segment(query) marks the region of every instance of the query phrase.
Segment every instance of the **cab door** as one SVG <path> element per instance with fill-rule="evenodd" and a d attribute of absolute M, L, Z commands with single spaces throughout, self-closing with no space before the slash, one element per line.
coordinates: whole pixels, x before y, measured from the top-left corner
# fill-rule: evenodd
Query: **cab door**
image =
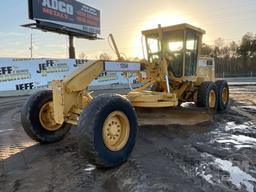
<path fill-rule="evenodd" d="M 187 31 L 186 35 L 185 50 L 185 76 L 196 76 L 197 62 L 198 59 L 199 37 L 195 32 L 191 31 Z"/>

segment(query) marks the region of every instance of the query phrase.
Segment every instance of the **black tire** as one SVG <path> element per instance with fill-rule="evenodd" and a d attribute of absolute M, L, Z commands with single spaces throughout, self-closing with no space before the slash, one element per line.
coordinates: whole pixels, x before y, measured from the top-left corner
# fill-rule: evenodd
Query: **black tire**
<path fill-rule="evenodd" d="M 182 105 L 183 101 L 179 100 L 178 101 L 178 107 L 180 107 Z"/>
<path fill-rule="evenodd" d="M 114 94 L 112 95 L 101 95 L 97 97 L 90 103 L 88 105 L 81 114 L 78 125 L 78 129 L 80 137 L 79 141 L 79 145 L 81 153 L 87 157 L 90 162 L 98 167 L 109 168 L 117 166 L 125 162 L 128 158 L 133 149 L 136 140 L 137 128 L 138 126 L 136 113 L 133 107 L 129 101 L 119 95 Z M 112 151 L 108 148 L 106 146 L 103 139 L 103 127 L 105 120 L 108 116 L 108 115 L 115 111 L 120 111 L 124 113 L 128 119 L 130 127 L 130 132 L 126 143 L 120 150 L 116 151 Z"/>
<path fill-rule="evenodd" d="M 215 82 L 217 87 L 217 92 L 218 102 L 217 111 L 221 113 L 225 111 L 227 109 L 229 102 L 229 88 L 228 84 L 226 80 L 219 80 Z M 227 90 L 227 101 L 224 102 L 222 98 L 223 90 L 227 89 L 225 90 Z"/>
<path fill-rule="evenodd" d="M 70 129 L 71 125 L 69 124 L 64 123 L 60 128 L 55 131 L 50 131 L 44 128 L 41 124 L 39 119 L 39 115 L 41 107 L 45 104 L 53 99 L 52 96 L 52 91 L 48 90 L 41 90 L 43 91 L 39 91 L 28 98 L 21 111 L 21 122 L 25 131 L 30 138 L 34 140 L 43 144 L 52 143 L 59 141 L 63 139 Z"/>
<path fill-rule="evenodd" d="M 198 107 L 202 107 L 207 108 L 211 110 L 217 110 L 217 105 L 218 101 L 217 96 L 217 91 L 216 84 L 210 81 L 206 81 L 201 84 L 198 90 L 197 97 L 197 103 L 196 103 Z M 212 90 L 215 92 L 215 103 L 214 107 L 210 107 L 209 105 L 209 101 L 210 93 Z"/>

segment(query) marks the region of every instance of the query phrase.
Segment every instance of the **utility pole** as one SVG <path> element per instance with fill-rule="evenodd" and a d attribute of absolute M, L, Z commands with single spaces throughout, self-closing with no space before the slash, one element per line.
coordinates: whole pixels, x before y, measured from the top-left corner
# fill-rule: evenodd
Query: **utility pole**
<path fill-rule="evenodd" d="M 33 35 L 31 32 L 30 39 L 30 49 L 29 47 L 30 53 L 30 57 L 33 58 Z"/>

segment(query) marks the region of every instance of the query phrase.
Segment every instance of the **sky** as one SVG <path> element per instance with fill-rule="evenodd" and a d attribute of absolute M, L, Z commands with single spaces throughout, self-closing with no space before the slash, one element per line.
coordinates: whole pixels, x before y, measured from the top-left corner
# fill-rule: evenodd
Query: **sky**
<path fill-rule="evenodd" d="M 107 38 L 109 33 L 113 33 L 120 51 L 128 57 L 142 57 L 141 35 L 141 31 L 147 29 L 156 28 L 158 24 L 165 26 L 182 23 L 186 22 L 206 30 L 206 34 L 204 37 L 204 43 L 213 44 L 215 39 L 222 37 L 227 44 L 233 41 L 239 42 L 244 34 L 248 32 L 256 33 L 256 0 L 161 0 L 78 0 L 81 2 L 94 7 L 101 11 L 101 36 L 104 40 L 93 41 L 82 39 L 75 39 L 76 54 L 78 58 L 82 52 L 90 59 L 96 59 L 102 52 L 113 56 L 113 52 L 108 44 Z M 33 38 L 33 58 L 68 58 L 68 40 L 66 36 L 37 30 L 33 30 L 21 27 L 22 24 L 32 23 L 33 21 L 28 19 L 28 9 L 27 0 L 10 0 L 6 1 L 2 1 L 0 7 L 0 57 L 20 57 L 25 58 L 30 57 L 30 39 L 31 33 Z"/>

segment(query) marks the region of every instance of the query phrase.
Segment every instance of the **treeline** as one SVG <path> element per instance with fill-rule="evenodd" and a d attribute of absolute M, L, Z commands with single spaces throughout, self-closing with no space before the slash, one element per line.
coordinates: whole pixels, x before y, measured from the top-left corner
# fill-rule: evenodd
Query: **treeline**
<path fill-rule="evenodd" d="M 214 58 L 216 63 L 215 70 L 217 77 L 237 77 L 241 76 L 243 77 L 256 76 L 256 34 L 248 33 L 244 35 L 239 43 L 233 42 L 226 44 L 222 38 L 215 39 L 214 45 L 208 45 L 204 43 L 202 46 L 201 55 L 208 55 Z"/>

